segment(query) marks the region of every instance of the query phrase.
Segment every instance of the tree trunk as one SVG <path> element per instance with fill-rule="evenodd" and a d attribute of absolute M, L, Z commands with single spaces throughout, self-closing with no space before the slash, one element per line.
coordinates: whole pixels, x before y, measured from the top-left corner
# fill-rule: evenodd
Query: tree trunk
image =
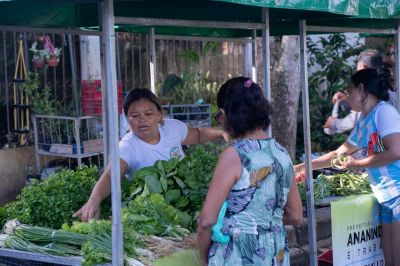
<path fill-rule="evenodd" d="M 271 62 L 271 74 L 272 112 L 271 116 L 272 124 L 272 135 L 278 142 L 285 146 L 293 160 L 295 160 L 297 121 L 297 115 L 300 90 L 300 55 L 299 40 L 297 36 L 284 36 L 281 38 L 273 38 L 270 44 Z M 258 70 L 258 79 L 260 85 L 263 81 L 262 73 L 262 56 L 259 52 L 257 60 Z M 258 51 L 262 51 L 260 40 L 258 43 Z"/>

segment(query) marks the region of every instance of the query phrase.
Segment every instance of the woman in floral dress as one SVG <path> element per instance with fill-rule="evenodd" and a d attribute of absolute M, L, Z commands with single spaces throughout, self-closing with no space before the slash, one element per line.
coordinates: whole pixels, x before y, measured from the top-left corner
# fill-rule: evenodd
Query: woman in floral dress
<path fill-rule="evenodd" d="M 220 155 L 199 220 L 199 224 L 197 232 L 200 255 L 202 265 L 289 265 L 289 252 L 286 232 L 283 224 L 299 224 L 302 218 L 302 208 L 298 190 L 293 175 L 293 169 L 291 160 L 285 148 L 264 133 L 270 123 L 269 114 L 269 106 L 263 95 L 261 88 L 250 79 L 242 77 L 238 77 L 227 81 L 219 90 L 217 101 L 219 109 L 216 118 L 237 141 L 225 149 Z"/>

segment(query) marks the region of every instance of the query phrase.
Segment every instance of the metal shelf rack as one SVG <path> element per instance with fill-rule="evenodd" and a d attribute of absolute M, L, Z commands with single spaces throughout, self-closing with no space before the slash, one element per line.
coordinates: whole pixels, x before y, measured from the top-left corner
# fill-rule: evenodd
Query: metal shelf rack
<path fill-rule="evenodd" d="M 97 156 L 99 167 L 100 165 L 100 157 L 103 153 L 102 123 L 100 118 L 93 116 L 84 116 L 76 117 L 62 116 L 36 115 L 33 118 L 34 137 L 35 149 L 35 159 L 37 171 L 41 170 L 41 165 L 40 156 L 44 156 L 45 159 L 52 156 L 65 158 L 76 159 L 78 166 L 82 166 L 82 158 L 91 158 Z"/>

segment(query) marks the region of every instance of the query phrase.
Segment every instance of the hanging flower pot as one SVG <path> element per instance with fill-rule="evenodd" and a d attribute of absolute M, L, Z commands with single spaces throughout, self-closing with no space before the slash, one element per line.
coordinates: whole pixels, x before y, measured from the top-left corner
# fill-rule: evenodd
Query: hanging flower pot
<path fill-rule="evenodd" d="M 32 60 L 33 65 L 37 68 L 43 68 L 45 64 L 45 59 L 40 57 L 35 59 L 34 57 Z"/>
<path fill-rule="evenodd" d="M 46 63 L 47 63 L 49 67 L 55 67 L 58 65 L 59 61 L 59 57 L 61 54 L 61 48 L 56 48 L 52 43 L 49 37 L 49 36 L 46 35 L 44 38 L 44 49 L 46 52 Z"/>
<path fill-rule="evenodd" d="M 59 58 L 61 54 L 61 48 L 56 48 L 52 43 L 49 37 L 50 36 L 45 35 L 43 39 L 44 39 L 43 49 L 38 49 L 38 44 L 36 41 L 32 43 L 32 47 L 30 49 L 33 53 L 33 57 L 32 61 L 34 66 L 38 68 L 42 68 L 46 64 L 46 62 L 49 67 L 55 67 L 57 66 L 59 62 Z"/>
<path fill-rule="evenodd" d="M 55 67 L 57 66 L 59 62 L 58 58 L 52 57 L 48 59 L 47 58 L 46 62 L 49 67 Z"/>
<path fill-rule="evenodd" d="M 33 56 L 32 61 L 33 65 L 37 68 L 43 68 L 45 64 L 45 55 L 43 52 L 43 50 L 37 49 L 37 42 L 34 42 L 29 50 L 33 52 Z"/>

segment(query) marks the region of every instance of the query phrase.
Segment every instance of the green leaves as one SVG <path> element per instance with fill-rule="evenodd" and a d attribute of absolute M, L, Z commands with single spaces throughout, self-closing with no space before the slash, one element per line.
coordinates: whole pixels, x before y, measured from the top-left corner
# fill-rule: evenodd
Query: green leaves
<path fill-rule="evenodd" d="M 155 194 L 159 194 L 164 198 L 165 202 L 180 210 L 188 213 L 192 216 L 195 216 L 201 208 L 207 192 L 208 188 L 217 160 L 217 156 L 222 148 L 212 144 L 204 144 L 202 145 L 195 145 L 190 147 L 187 152 L 188 156 L 182 160 L 172 159 L 168 161 L 158 161 L 151 167 L 146 167 L 139 170 L 135 173 L 134 180 L 134 184 L 130 189 L 131 193 L 131 198 L 138 196 L 143 197 Z"/>
<path fill-rule="evenodd" d="M 314 199 L 322 199 L 329 196 L 343 196 L 363 194 L 367 194 L 372 192 L 367 176 L 364 174 L 356 174 L 349 172 L 345 173 L 332 175 L 328 175 L 320 174 L 314 181 Z M 298 183 L 298 187 L 303 206 L 306 202 L 306 182 Z"/>
<path fill-rule="evenodd" d="M 145 177 L 145 182 L 148 188 L 150 193 L 162 193 L 163 191 L 162 186 L 161 188 L 161 183 L 157 178 L 156 176 L 150 175 Z"/>
<path fill-rule="evenodd" d="M 165 195 L 165 200 L 170 204 L 176 203 L 179 199 L 181 196 L 181 191 L 178 189 L 172 189 L 168 191 L 167 191 Z"/>
<path fill-rule="evenodd" d="M 139 196 L 134 200 L 129 202 L 123 210 L 123 220 L 124 228 L 134 228 L 139 233 L 146 235 L 169 236 L 182 236 L 187 234 L 185 230 L 180 230 L 180 228 L 190 228 L 191 218 L 187 213 L 181 212 L 168 204 L 166 198 L 159 194 L 155 193 L 148 196 Z M 167 192 L 167 197 L 171 199 L 179 197 L 179 191 L 171 190 Z"/>
<path fill-rule="evenodd" d="M 72 214 L 76 211 L 86 202 L 97 179 L 98 172 L 96 167 L 83 167 L 80 169 L 74 170 L 64 170 L 43 181 L 39 181 L 35 180 L 30 184 L 23 188 L 16 201 L 10 203 L 5 206 L 2 212 L 1 219 L 17 219 L 21 222 L 27 224 L 52 228 L 56 229 L 60 228 L 63 223 L 67 223 L 72 221 Z"/>
<path fill-rule="evenodd" d="M 309 57 L 309 65 L 311 72 L 309 78 L 309 99 L 311 134 L 312 148 L 314 152 L 329 151 L 337 148 L 346 139 L 341 135 L 336 134 L 331 136 L 327 135 L 323 132 L 323 126 L 327 118 L 331 115 L 332 103 L 332 96 L 337 92 L 346 89 L 350 80 L 350 76 L 355 69 L 356 65 L 356 57 L 363 48 L 358 42 L 351 44 L 343 33 L 339 33 L 323 37 L 315 41 L 309 37 L 307 40 L 307 46 Z M 296 159 L 304 152 L 303 141 L 303 134 L 302 130 L 297 130 Z M 299 118 L 303 109 L 299 106 Z M 298 123 L 302 123 L 300 119 Z M 345 114 L 338 114 L 341 116 Z"/>

